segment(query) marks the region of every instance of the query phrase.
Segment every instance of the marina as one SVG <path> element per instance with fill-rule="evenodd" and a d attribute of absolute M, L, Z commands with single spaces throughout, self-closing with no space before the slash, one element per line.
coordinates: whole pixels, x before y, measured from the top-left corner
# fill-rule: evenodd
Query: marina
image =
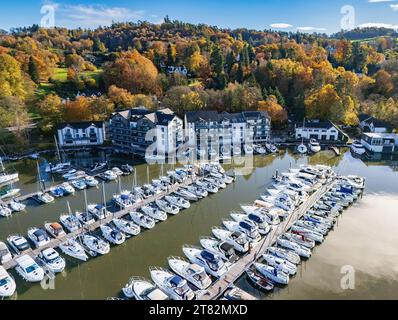
<path fill-rule="evenodd" d="M 157 226 L 153 231 L 149 231 L 137 236 L 131 244 L 125 244 L 116 247 L 112 247 L 110 254 L 106 256 L 90 259 L 85 263 L 81 264 L 80 262 L 72 261 L 67 257 L 67 265 L 66 270 L 69 270 L 67 278 L 58 275 L 55 280 L 57 285 L 58 285 L 54 293 L 58 294 L 62 294 L 60 290 L 63 290 L 59 286 L 63 287 L 70 276 L 74 277 L 73 274 L 78 275 L 72 270 L 81 269 L 86 269 L 86 266 L 104 264 L 99 261 L 105 261 L 110 259 L 114 261 L 115 255 L 123 259 L 120 255 L 127 250 L 131 253 L 131 249 L 134 252 L 140 248 L 150 247 L 155 248 L 160 245 L 160 242 L 165 242 L 170 243 L 170 240 L 176 243 L 175 250 L 167 250 L 167 253 L 148 259 L 152 261 L 143 264 L 142 267 L 141 272 L 133 272 L 139 266 L 135 264 L 129 264 L 130 267 L 124 272 L 120 272 L 118 276 L 119 281 L 108 281 L 104 279 L 105 282 L 110 282 L 105 286 L 108 288 L 113 286 L 115 289 L 114 293 L 108 291 L 103 298 L 107 296 L 115 296 L 120 294 L 120 290 L 131 275 L 143 276 L 148 278 L 148 268 L 153 265 L 165 266 L 167 256 L 181 256 L 181 246 L 185 243 L 194 243 L 199 240 L 199 238 L 207 234 L 211 231 L 211 227 L 215 225 L 219 225 L 223 217 L 218 214 L 213 214 L 217 211 L 212 210 L 213 216 L 205 222 L 198 216 L 194 220 L 200 219 L 201 223 L 196 222 L 195 225 L 194 234 L 187 239 L 178 240 L 173 238 L 167 237 L 164 231 L 172 227 L 174 231 L 179 229 L 174 229 L 173 225 L 177 224 L 178 225 L 183 224 L 187 222 L 188 217 L 194 218 L 192 214 L 198 210 L 198 207 L 202 207 L 202 201 L 207 206 L 212 207 L 212 203 L 221 201 L 226 196 L 230 194 L 233 190 L 240 191 L 247 186 L 242 177 L 238 177 L 237 180 L 233 186 L 229 186 L 221 192 L 213 195 L 209 198 L 192 203 L 191 208 L 186 210 L 183 215 L 179 215 L 174 219 L 169 219 L 165 222 Z M 251 293 L 250 286 L 248 290 L 247 285 L 242 286 L 241 283 L 244 273 L 248 266 L 252 264 L 254 257 L 262 256 L 263 251 L 259 248 L 266 248 L 269 244 L 261 241 L 257 246 L 253 247 L 251 254 L 239 260 L 239 262 L 234 266 L 223 280 L 214 283 L 210 288 L 211 295 L 203 295 L 200 299 L 209 299 L 220 298 L 218 292 L 218 287 L 223 287 L 222 291 L 229 290 L 232 283 L 236 282 L 238 286 Z M 264 168 L 269 173 L 268 177 L 271 177 L 271 173 L 274 174 L 277 168 L 283 171 L 283 165 L 279 162 L 281 161 L 280 157 L 267 157 L 265 158 L 256 158 L 256 166 Z M 246 199 L 239 200 L 233 204 L 224 206 L 220 213 L 235 210 L 241 201 L 243 203 L 248 203 L 253 201 L 253 194 L 250 197 L 246 194 Z M 19 276 L 16 276 L 17 284 L 17 291 L 20 297 L 21 288 L 29 288 L 29 292 L 34 292 L 42 294 L 40 287 L 36 288 L 20 282 Z M 291 166 L 295 167 L 295 160 L 286 155 L 289 160 L 288 162 L 284 161 L 287 170 Z M 145 172 L 145 165 L 139 171 L 142 181 L 139 182 L 144 185 L 146 181 Z M 156 170 L 151 170 L 151 179 L 156 179 L 159 173 L 158 169 Z M 75 202 L 75 196 L 69 199 L 74 205 L 79 202 L 78 206 L 82 207 L 83 200 Z M 124 181 L 122 188 L 126 188 L 131 182 L 132 176 L 125 178 L 129 181 L 126 186 Z M 116 182 L 115 183 L 107 184 L 107 188 L 111 187 L 117 190 Z M 148 237 L 152 238 L 156 233 L 156 242 L 151 245 L 151 241 Z M 99 192 L 95 189 L 89 191 L 89 198 L 93 198 L 92 193 Z M 59 206 L 57 199 L 55 203 L 51 205 L 47 208 L 54 206 Z M 111 221 L 111 217 L 109 217 L 103 222 L 105 224 Z M 32 208 L 28 208 L 28 213 L 27 218 L 31 213 Z M 50 219 L 45 216 L 45 220 L 50 221 L 54 221 L 54 219 Z M 284 229 L 285 225 L 279 230 L 279 235 Z M 256 169 L 253 178 L 258 174 L 258 169 Z M 95 284 L 96 280 L 92 279 L 90 284 Z M 83 192 L 77 194 L 83 197 Z M 276 233 L 274 233 L 271 238 L 276 237 Z M 182 230 L 177 231 L 180 235 Z M 6 219 L 0 222 L 4 222 L 8 221 Z M 35 223 L 32 225 L 39 225 L 39 223 Z M 108 190 L 107 193 L 113 193 Z M 43 206 L 39 206 L 38 208 L 43 208 Z M 306 263 L 306 264 L 310 262 L 312 258 Z M 158 171 L 157 175 L 154 171 Z M 262 191 L 258 191 L 257 195 Z M 228 171 L 228 166 L 225 167 Z M 310 198 L 308 203 L 311 203 Z M 210 217 L 210 216 L 205 214 L 205 216 Z M 58 209 L 58 216 L 60 212 Z M 19 216 L 16 215 L 14 219 Z M 43 219 L 42 224 L 45 223 Z M 277 162 L 274 165 L 273 162 Z M 159 236 L 159 231 L 160 233 L 160 239 Z M 116 210 L 114 214 L 118 211 Z M 274 239 L 272 243 L 276 240 Z"/>

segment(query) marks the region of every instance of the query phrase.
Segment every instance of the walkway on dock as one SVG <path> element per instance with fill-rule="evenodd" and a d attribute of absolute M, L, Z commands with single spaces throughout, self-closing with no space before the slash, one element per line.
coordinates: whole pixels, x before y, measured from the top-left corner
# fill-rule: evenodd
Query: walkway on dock
<path fill-rule="evenodd" d="M 23 254 L 29 254 L 34 259 L 39 255 L 42 250 L 49 248 L 57 248 L 61 244 L 65 242 L 70 239 L 78 238 L 84 234 L 97 230 L 102 225 L 110 223 L 113 219 L 117 218 L 121 218 L 126 215 L 133 211 L 140 209 L 140 208 L 156 201 L 156 200 L 164 198 L 166 196 L 171 194 L 176 191 L 182 187 L 186 187 L 194 183 L 204 177 L 193 175 L 195 176 L 188 177 L 181 183 L 177 183 L 169 187 L 167 191 L 157 194 L 134 204 L 134 205 L 130 207 L 111 214 L 105 219 L 97 221 L 90 226 L 86 226 L 72 233 L 70 233 L 63 237 L 58 239 L 52 239 L 48 244 L 37 249 L 29 251 Z M 12 260 L 4 264 L 3 267 L 7 270 L 16 267 L 16 259 L 20 256 L 15 256 Z"/>
<path fill-rule="evenodd" d="M 213 283 L 211 287 L 201 296 L 200 295 L 199 300 L 214 300 L 218 298 L 242 276 L 244 272 L 250 268 L 252 264 L 256 262 L 266 251 L 268 247 L 273 246 L 279 236 L 287 232 L 297 220 L 303 216 L 325 193 L 332 188 L 334 180 L 318 190 L 308 198 L 309 199 L 293 212 L 290 218 L 281 223 L 278 227 L 273 229 L 266 237 L 252 248 L 250 253 L 243 257 L 236 263 L 232 267 L 225 276 Z"/>

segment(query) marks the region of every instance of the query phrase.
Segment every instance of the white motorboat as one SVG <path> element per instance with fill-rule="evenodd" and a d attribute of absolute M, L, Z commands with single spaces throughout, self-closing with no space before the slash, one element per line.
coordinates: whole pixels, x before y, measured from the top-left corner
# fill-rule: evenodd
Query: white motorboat
<path fill-rule="evenodd" d="M 236 180 L 232 177 L 228 176 L 225 174 L 224 175 L 223 174 L 221 178 L 222 182 L 224 182 L 226 184 L 231 184 Z"/>
<path fill-rule="evenodd" d="M 293 225 L 292 228 L 291 227 L 293 233 L 303 236 L 309 239 L 313 240 L 318 243 L 322 243 L 324 241 L 324 237 L 323 235 L 319 233 L 314 231 L 307 228 L 301 227 L 297 225 Z"/>
<path fill-rule="evenodd" d="M 9 208 L 5 206 L 1 205 L 0 206 L 0 216 L 7 217 L 11 216 L 12 214 L 12 210 Z"/>
<path fill-rule="evenodd" d="M 239 222 L 247 220 L 249 220 L 257 225 L 259 229 L 259 233 L 262 235 L 267 235 L 271 230 L 271 226 L 267 223 L 265 218 L 264 217 L 264 216 L 253 214 L 246 215 L 245 213 L 241 212 L 231 212 L 231 216 L 235 221 Z"/>
<path fill-rule="evenodd" d="M 285 238 L 290 241 L 295 242 L 301 246 L 305 247 L 309 249 L 313 249 L 315 247 L 316 243 L 314 240 L 307 238 L 304 236 L 292 233 L 286 233 L 282 236 Z"/>
<path fill-rule="evenodd" d="M 84 179 L 84 183 L 89 187 L 94 187 L 98 186 L 99 182 L 99 181 L 95 179 L 95 178 L 91 176 L 88 176 Z"/>
<path fill-rule="evenodd" d="M 16 285 L 15 281 L 11 275 L 3 268 L 5 267 L 0 266 L 0 298 L 7 298 L 12 297 L 16 290 Z"/>
<path fill-rule="evenodd" d="M 39 192 L 36 194 L 36 198 L 38 202 L 45 204 L 49 204 L 55 201 L 55 198 L 48 193 Z"/>
<path fill-rule="evenodd" d="M 175 215 L 179 213 L 180 211 L 179 207 L 168 202 L 164 200 L 159 199 L 155 201 L 156 205 L 160 208 L 159 209 L 169 214 Z"/>
<path fill-rule="evenodd" d="M 130 212 L 129 216 L 134 223 L 146 229 L 153 229 L 155 226 L 155 220 L 141 213 L 137 212 Z"/>
<path fill-rule="evenodd" d="M 165 196 L 165 200 L 169 203 L 173 205 L 177 206 L 182 209 L 186 209 L 190 208 L 191 205 L 189 201 L 181 197 Z"/>
<path fill-rule="evenodd" d="M 217 255 L 222 256 L 220 257 L 231 264 L 235 263 L 240 258 L 236 255 L 235 251 L 234 246 L 225 241 L 221 242 L 220 241 L 213 238 L 207 237 L 203 237 L 205 238 L 200 239 L 200 243 L 203 248 Z"/>
<path fill-rule="evenodd" d="M 297 272 L 297 266 L 294 264 L 288 261 L 281 258 L 275 257 L 274 255 L 268 254 L 264 254 L 263 257 L 264 260 L 268 265 L 273 267 L 279 271 L 281 271 L 287 274 L 292 276 L 296 274 Z"/>
<path fill-rule="evenodd" d="M 320 217 L 315 215 L 312 215 L 307 213 L 303 216 L 304 220 L 309 221 L 316 224 L 316 225 L 323 226 L 330 229 L 333 228 L 334 224 L 337 221 L 334 219 L 324 217 Z"/>
<path fill-rule="evenodd" d="M 272 209 L 270 210 L 266 208 L 260 208 L 256 206 L 246 205 L 241 205 L 241 209 L 248 215 L 256 215 L 260 217 L 263 217 L 268 224 L 272 226 L 276 226 L 280 224 L 280 219 L 278 214 L 273 212 Z"/>
<path fill-rule="evenodd" d="M 61 176 L 65 179 L 69 179 L 69 178 L 74 176 L 77 172 L 77 170 L 76 169 L 72 169 L 70 170 Z"/>
<path fill-rule="evenodd" d="M 12 211 L 15 212 L 21 212 L 25 210 L 26 209 L 26 205 L 14 199 L 10 201 L 9 205 Z"/>
<path fill-rule="evenodd" d="M 155 284 L 164 292 L 171 298 L 174 300 L 191 300 L 195 299 L 195 295 L 191 288 L 188 285 L 187 281 L 179 276 L 175 275 L 171 272 L 165 269 L 154 267 L 150 267 L 150 271 L 151 277 Z"/>
<path fill-rule="evenodd" d="M 95 223 L 95 221 L 94 217 L 91 213 L 87 212 L 76 212 L 75 215 L 80 222 L 83 226 L 89 226 Z"/>
<path fill-rule="evenodd" d="M 0 191 L 0 199 L 5 199 L 14 197 L 20 194 L 21 189 L 17 188 L 8 187 Z"/>
<path fill-rule="evenodd" d="M 261 273 L 262 275 L 276 283 L 283 285 L 287 285 L 289 282 L 289 275 L 283 272 L 279 271 L 275 268 L 261 263 L 254 263 L 255 267 L 257 271 Z"/>
<path fill-rule="evenodd" d="M 196 264 L 192 264 L 182 258 L 176 257 L 168 257 L 168 263 L 172 271 L 183 278 L 184 278 L 200 290 L 205 290 L 211 285 L 212 281 L 208 275 L 203 267 Z"/>
<path fill-rule="evenodd" d="M 187 200 L 192 201 L 197 201 L 199 200 L 197 196 L 186 190 L 182 188 L 180 188 L 180 189 L 174 192 L 174 194 Z"/>
<path fill-rule="evenodd" d="M 57 223 L 58 222 L 50 223 L 46 222 L 44 225 L 45 229 L 52 237 L 57 238 L 62 238 L 67 235 L 66 234 L 61 224 Z"/>
<path fill-rule="evenodd" d="M 203 250 L 199 248 L 191 246 L 183 246 L 183 251 L 186 257 L 193 263 L 203 266 L 207 273 L 215 277 L 219 278 L 223 276 L 228 270 L 227 265 L 220 256 L 213 253 L 207 250 Z"/>
<path fill-rule="evenodd" d="M 30 228 L 28 231 L 28 238 L 33 242 L 37 249 L 38 248 L 46 245 L 50 242 L 50 238 L 48 235 L 43 229 L 35 228 Z"/>
<path fill-rule="evenodd" d="M 113 244 L 118 245 L 122 244 L 125 242 L 126 238 L 124 234 L 118 229 L 109 225 L 102 225 L 100 228 L 103 236 L 107 241 Z"/>
<path fill-rule="evenodd" d="M 68 214 L 70 215 L 61 215 L 60 218 L 60 222 L 65 228 L 68 232 L 72 233 L 82 228 L 82 225 L 78 218 L 74 215 L 72 214 Z"/>
<path fill-rule="evenodd" d="M 64 271 L 66 264 L 65 260 L 60 256 L 58 252 L 51 248 L 49 248 L 44 250 L 39 254 L 39 258 L 42 262 L 51 272 L 55 273 L 59 273 Z"/>
<path fill-rule="evenodd" d="M 113 169 L 112 167 L 112 171 L 115 175 L 119 176 L 123 176 L 124 175 L 123 171 L 119 168 L 118 167 L 114 167 Z"/>
<path fill-rule="evenodd" d="M 113 171 L 109 170 L 107 171 L 106 171 L 102 174 L 100 175 L 104 180 L 109 181 L 114 181 L 118 179 L 118 177 Z"/>
<path fill-rule="evenodd" d="M 200 187 L 191 185 L 191 186 L 186 187 L 185 189 L 189 192 L 195 195 L 199 198 L 204 198 L 208 196 L 208 192 L 202 188 Z"/>
<path fill-rule="evenodd" d="M 56 173 L 64 171 L 69 169 L 71 165 L 71 163 L 70 162 L 66 162 L 64 163 L 56 163 L 54 164 L 50 163 L 46 166 L 45 171 L 47 173 Z"/>
<path fill-rule="evenodd" d="M 225 182 L 221 180 L 222 178 L 219 179 L 215 178 L 204 178 L 204 181 L 210 183 L 220 189 L 225 189 L 227 186 Z"/>
<path fill-rule="evenodd" d="M 109 253 L 110 251 L 110 247 L 109 243 L 95 236 L 86 234 L 83 237 L 83 244 L 90 250 L 97 254 L 101 255 L 105 255 Z"/>
<path fill-rule="evenodd" d="M 144 214 L 153 219 L 159 221 L 166 221 L 168 217 L 166 212 L 165 212 L 161 210 L 156 207 L 149 205 L 139 208 Z"/>
<path fill-rule="evenodd" d="M 116 218 L 112 220 L 113 224 L 122 232 L 130 236 L 135 236 L 141 233 L 141 227 L 134 223 L 133 222 L 122 219 L 116 219 Z"/>
<path fill-rule="evenodd" d="M 318 141 L 314 139 L 311 139 L 309 143 L 308 147 L 312 153 L 317 153 L 321 151 L 321 147 Z"/>
<path fill-rule="evenodd" d="M 278 195 L 274 197 L 272 196 L 266 196 L 262 195 L 261 197 L 264 202 L 267 202 L 271 204 L 276 207 L 280 208 L 290 213 L 291 212 L 295 209 L 295 206 L 293 202 L 290 198 L 290 197 L 282 195 Z M 260 202 L 256 202 L 256 204 L 261 204 Z"/>
<path fill-rule="evenodd" d="M 65 194 L 73 194 L 75 193 L 75 189 L 74 187 L 69 184 L 71 183 L 65 182 L 60 185 L 60 186 L 64 191 Z"/>
<path fill-rule="evenodd" d="M 79 190 L 83 190 L 87 188 L 87 183 L 86 185 L 85 180 L 81 179 L 83 180 L 75 180 L 71 181 L 72 186 L 76 189 Z"/>
<path fill-rule="evenodd" d="M 0 264 L 3 264 L 10 261 L 13 258 L 11 253 L 6 244 L 5 243 L 0 241 Z"/>
<path fill-rule="evenodd" d="M 250 241 L 255 243 L 260 241 L 261 240 L 261 236 L 259 232 L 259 228 L 252 222 L 250 220 L 246 220 L 238 222 L 237 222 L 230 220 L 223 220 L 223 224 L 228 231 L 234 232 L 239 231 L 244 233 Z"/>
<path fill-rule="evenodd" d="M 87 208 L 88 212 L 93 215 L 96 219 L 101 220 L 103 220 L 110 216 L 111 214 L 106 208 L 104 205 L 98 204 L 91 204 L 87 206 Z"/>
<path fill-rule="evenodd" d="M 120 194 L 122 195 L 115 195 L 113 198 L 113 200 L 118 207 L 123 210 L 124 210 L 133 206 L 133 205 L 132 201 L 131 201 L 129 196 L 125 194 Z"/>
<path fill-rule="evenodd" d="M 248 252 L 249 250 L 249 245 L 250 247 L 249 241 L 245 234 L 241 232 L 231 232 L 222 228 L 214 227 L 212 230 L 213 235 L 218 239 L 222 241 L 225 241 L 234 246 L 234 248 L 237 252 L 244 253 Z"/>
<path fill-rule="evenodd" d="M 299 220 L 294 224 L 297 226 L 309 229 L 309 230 L 316 231 L 314 232 L 324 235 L 322 236 L 328 235 L 326 234 L 330 231 L 325 227 L 321 226 L 318 224 L 308 221 Z"/>
<path fill-rule="evenodd" d="M 265 148 L 259 145 L 255 145 L 254 147 L 254 151 L 258 154 L 261 155 L 265 155 L 267 152 Z"/>
<path fill-rule="evenodd" d="M 301 259 L 299 255 L 291 251 L 276 247 L 268 247 L 266 253 L 274 256 L 288 261 L 293 264 L 298 265 L 301 261 Z"/>
<path fill-rule="evenodd" d="M 11 236 L 7 237 L 7 241 L 10 247 L 11 248 L 12 248 L 17 255 L 23 254 L 31 250 L 31 247 L 27 240 L 23 237 L 18 235 L 9 235 Z"/>
<path fill-rule="evenodd" d="M 44 271 L 31 257 L 27 255 L 19 256 L 16 260 L 17 265 L 15 269 L 17 272 L 25 281 L 30 282 L 39 282 L 43 280 L 44 276 Z"/>
<path fill-rule="evenodd" d="M 83 261 L 87 261 L 88 257 L 85 251 L 81 245 L 74 239 L 68 239 L 67 241 L 62 243 L 59 245 L 59 249 L 65 254 L 76 259 Z"/>
<path fill-rule="evenodd" d="M 169 296 L 167 295 L 153 284 L 153 283 L 149 281 L 144 278 L 138 277 L 132 277 L 127 284 L 122 290 L 125 296 L 130 299 L 135 298 L 136 300 L 140 300 L 161 301 L 170 300 Z"/>
<path fill-rule="evenodd" d="M 352 144 L 350 149 L 352 153 L 353 153 L 360 156 L 365 154 L 366 152 L 366 150 L 363 144 L 359 141 L 354 141 Z"/>
<path fill-rule="evenodd" d="M 64 197 L 65 193 L 64 189 L 60 186 L 54 186 L 56 187 L 52 187 L 49 191 L 52 196 L 56 198 Z"/>
<path fill-rule="evenodd" d="M 288 240 L 281 237 L 278 237 L 277 241 L 278 245 L 286 249 L 291 250 L 298 254 L 299 255 L 304 258 L 309 258 L 311 255 L 311 250 L 303 247 L 294 242 Z"/>
<path fill-rule="evenodd" d="M 203 188 L 204 189 L 209 193 L 215 194 L 216 193 L 219 191 L 219 188 L 212 184 L 204 181 L 196 181 L 196 185 Z"/>

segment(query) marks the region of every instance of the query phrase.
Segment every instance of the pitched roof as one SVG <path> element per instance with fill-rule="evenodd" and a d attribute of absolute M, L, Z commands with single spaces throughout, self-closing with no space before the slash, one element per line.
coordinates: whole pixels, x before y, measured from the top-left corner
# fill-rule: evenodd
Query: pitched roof
<path fill-rule="evenodd" d="M 315 128 L 328 129 L 333 127 L 337 127 L 330 121 L 321 121 L 314 120 L 310 121 L 306 121 L 304 124 L 304 128 Z M 303 128 L 303 124 L 302 123 L 298 123 L 297 126 L 299 128 Z"/>
<path fill-rule="evenodd" d="M 217 111 L 194 111 L 190 112 L 187 112 L 186 114 L 186 118 L 188 122 L 207 121 L 218 121 L 219 117 L 219 115 Z"/>
<path fill-rule="evenodd" d="M 61 130 L 67 127 L 71 127 L 75 129 L 86 129 L 93 125 L 97 127 L 103 127 L 104 122 L 102 121 L 83 121 L 81 122 L 77 122 L 61 123 L 58 127 L 59 130 Z"/>
<path fill-rule="evenodd" d="M 163 110 L 156 112 L 157 125 L 158 124 L 163 125 L 167 125 L 176 117 L 175 114 L 163 113 Z"/>

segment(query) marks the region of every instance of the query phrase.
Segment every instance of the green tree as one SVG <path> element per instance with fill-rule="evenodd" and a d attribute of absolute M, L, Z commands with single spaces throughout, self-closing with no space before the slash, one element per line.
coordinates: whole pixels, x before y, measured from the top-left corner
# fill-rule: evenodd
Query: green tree
<path fill-rule="evenodd" d="M 34 82 L 37 84 L 41 83 L 40 82 L 40 77 L 38 67 L 36 62 L 34 58 L 31 56 L 29 60 L 28 71 L 29 74 L 33 82 Z"/>

